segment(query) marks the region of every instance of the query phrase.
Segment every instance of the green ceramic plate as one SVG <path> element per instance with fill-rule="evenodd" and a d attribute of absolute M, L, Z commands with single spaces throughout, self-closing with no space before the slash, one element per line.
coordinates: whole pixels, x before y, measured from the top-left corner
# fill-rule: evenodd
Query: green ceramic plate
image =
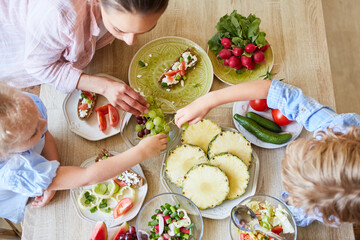
<path fill-rule="evenodd" d="M 130 86 L 134 89 L 143 93 L 147 96 L 151 95 L 164 98 L 171 102 L 179 109 L 185 106 L 209 91 L 212 85 L 213 79 L 213 68 L 210 59 L 204 50 L 195 43 L 188 39 L 177 37 L 163 37 L 152 41 L 143 46 L 134 56 L 130 64 L 128 76 Z M 197 54 L 199 60 L 195 67 L 187 73 L 187 79 L 182 87 L 180 83 L 167 90 L 158 84 L 158 79 L 164 71 L 166 69 L 173 63 L 182 52 L 189 47 Z M 138 64 L 141 59 L 143 62 L 148 64 L 148 66 L 142 67 Z M 163 110 L 171 113 L 171 109 L 167 110 Z"/>
<path fill-rule="evenodd" d="M 246 70 L 244 67 L 244 72 L 238 75 L 233 68 L 230 72 L 230 67 L 222 65 L 223 60 L 217 60 L 214 52 L 208 49 L 207 49 L 209 57 L 213 65 L 214 73 L 218 79 L 228 84 L 233 85 L 244 82 L 256 80 L 263 79 L 262 75 L 266 74 L 268 67 L 270 72 L 272 68 L 274 60 L 273 54 L 271 46 L 265 51 L 265 62 L 260 64 L 256 64 L 254 70 Z"/>

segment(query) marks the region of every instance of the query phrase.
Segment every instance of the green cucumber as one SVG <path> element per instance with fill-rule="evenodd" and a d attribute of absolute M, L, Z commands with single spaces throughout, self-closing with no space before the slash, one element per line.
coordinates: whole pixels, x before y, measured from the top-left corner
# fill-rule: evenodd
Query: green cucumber
<path fill-rule="evenodd" d="M 280 126 L 274 122 L 257 114 L 253 112 L 247 112 L 245 116 L 253 120 L 261 126 L 268 130 L 272 131 L 273 132 L 278 133 L 282 132 L 282 130 Z"/>
<path fill-rule="evenodd" d="M 289 141 L 292 137 L 293 136 L 289 133 L 281 134 L 277 134 L 269 131 L 265 129 L 258 124 L 253 120 L 249 118 L 242 116 L 238 114 L 235 114 L 234 117 L 235 120 L 248 131 L 254 135 L 256 137 L 262 141 L 275 144 L 283 144 Z"/>

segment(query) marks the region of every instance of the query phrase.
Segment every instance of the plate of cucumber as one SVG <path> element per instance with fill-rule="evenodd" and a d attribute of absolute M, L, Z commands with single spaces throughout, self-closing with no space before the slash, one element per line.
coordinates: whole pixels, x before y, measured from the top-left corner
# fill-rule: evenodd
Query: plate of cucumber
<path fill-rule="evenodd" d="M 233 115 L 237 115 L 237 119 L 233 119 L 235 125 L 238 131 L 244 135 L 246 139 L 256 146 L 269 149 L 273 149 L 282 147 L 287 145 L 291 142 L 295 140 L 300 134 L 302 130 L 303 126 L 296 122 L 295 121 L 285 126 L 279 126 L 272 121 L 272 117 L 271 110 L 264 111 L 262 112 L 254 110 L 249 104 L 249 101 L 240 101 L 233 104 Z M 258 121 L 265 121 L 266 128 L 258 125 Z M 247 124 L 248 125 L 256 124 L 255 131 L 254 126 L 243 126 Z M 243 123 L 241 125 L 239 121 Z M 248 130 L 244 128 L 247 127 Z M 249 117 L 251 118 L 249 121 Z"/>

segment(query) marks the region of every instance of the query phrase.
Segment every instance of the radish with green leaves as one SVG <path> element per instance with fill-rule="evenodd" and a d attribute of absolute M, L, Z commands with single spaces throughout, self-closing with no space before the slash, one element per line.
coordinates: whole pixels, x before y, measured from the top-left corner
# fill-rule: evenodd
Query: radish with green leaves
<path fill-rule="evenodd" d="M 229 59 L 229 64 L 230 68 L 234 68 L 239 65 L 241 64 L 241 62 L 239 58 L 235 56 L 231 56 Z"/>
<path fill-rule="evenodd" d="M 265 58 L 265 54 L 263 52 L 259 50 L 260 51 L 256 51 L 253 55 L 253 59 L 255 63 L 259 63 L 263 62 Z"/>
<path fill-rule="evenodd" d="M 232 43 L 231 39 L 227 38 L 228 37 L 223 37 L 221 40 L 221 44 L 226 48 L 227 48 L 231 47 Z"/>
<path fill-rule="evenodd" d="M 240 47 L 234 47 L 232 50 L 232 54 L 235 56 L 241 56 L 243 53 L 243 49 Z"/>
<path fill-rule="evenodd" d="M 255 44 L 250 43 L 245 46 L 245 51 L 249 53 L 250 53 L 254 52 L 256 48 L 257 48 Z"/>
<path fill-rule="evenodd" d="M 245 65 L 249 65 L 252 61 L 251 57 L 247 57 L 246 55 L 242 55 L 241 57 L 241 61 L 242 65 L 247 66 Z"/>
<path fill-rule="evenodd" d="M 225 48 L 223 49 L 219 52 L 218 56 L 223 59 L 227 59 L 231 57 L 232 56 L 232 52 L 231 49 Z"/>
<path fill-rule="evenodd" d="M 268 44 L 265 45 L 260 48 L 260 51 L 265 52 L 268 48 L 270 45 Z"/>

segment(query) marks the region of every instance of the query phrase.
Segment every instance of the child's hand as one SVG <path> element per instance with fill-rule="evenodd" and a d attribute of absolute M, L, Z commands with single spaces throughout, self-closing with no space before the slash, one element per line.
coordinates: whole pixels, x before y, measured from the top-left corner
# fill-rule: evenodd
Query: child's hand
<path fill-rule="evenodd" d="M 177 111 L 176 115 L 175 116 L 175 124 L 180 128 L 181 128 L 183 124 L 187 122 L 190 124 L 194 124 L 203 119 L 206 115 L 211 109 L 206 98 L 205 97 L 206 95 L 197 99 L 193 102 L 181 109 Z"/>
<path fill-rule="evenodd" d="M 165 149 L 168 141 L 167 136 L 166 134 L 158 134 L 153 136 L 147 137 L 141 140 L 137 146 L 144 155 L 146 159 L 154 157 L 160 154 L 161 150 Z"/>
<path fill-rule="evenodd" d="M 32 203 L 31 209 L 32 208 L 39 208 L 43 207 L 49 203 L 50 201 L 54 196 L 56 192 L 56 190 L 48 191 L 50 190 L 44 190 L 43 195 L 41 196 L 36 196 L 35 199 Z"/>

